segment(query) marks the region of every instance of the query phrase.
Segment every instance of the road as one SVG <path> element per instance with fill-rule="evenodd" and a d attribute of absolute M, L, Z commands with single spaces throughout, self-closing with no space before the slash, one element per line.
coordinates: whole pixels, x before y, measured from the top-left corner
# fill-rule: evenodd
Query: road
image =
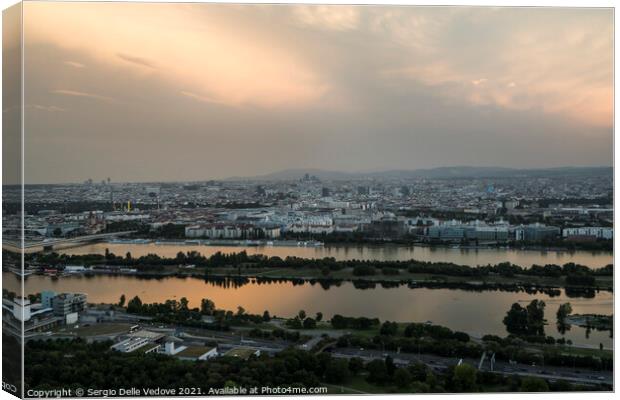
<path fill-rule="evenodd" d="M 493 372 L 512 375 L 539 377 L 550 380 L 564 380 L 577 383 L 592 384 L 613 384 L 613 372 L 606 371 L 581 370 L 576 368 L 549 366 L 535 366 L 524 364 L 512 364 L 499 360 L 495 362 Z M 358 357 L 366 361 L 371 361 L 375 359 L 383 359 L 389 354 L 397 364 L 406 365 L 416 362 L 421 362 L 435 370 L 441 370 L 458 363 L 459 359 L 455 357 L 451 358 L 425 354 L 399 353 L 395 352 L 353 348 L 337 348 L 330 352 L 333 356 L 347 358 Z M 204 342 L 209 340 L 224 344 L 235 345 L 243 345 L 260 349 L 271 353 L 280 351 L 291 345 L 290 342 L 259 339 L 245 339 L 237 332 L 226 332 L 187 328 L 176 329 L 176 334 L 187 340 L 200 341 Z M 317 333 L 309 341 L 296 347 L 305 350 L 310 350 L 322 338 Z M 150 330 L 161 330 L 170 334 L 175 332 L 174 327 L 149 327 Z M 463 359 L 463 361 L 477 367 L 480 359 Z M 487 358 L 482 367 L 482 371 L 490 371 L 490 364 Z"/>
<path fill-rule="evenodd" d="M 503 361 L 496 361 L 493 372 L 509 375 L 531 376 L 538 377 L 550 380 L 564 380 L 574 382 L 592 384 L 599 384 L 604 383 L 613 385 L 613 371 L 603 371 L 581 370 L 573 368 L 550 366 L 535 366 L 523 364 L 513 364 Z M 337 348 L 330 352 L 334 357 L 349 358 L 358 357 L 366 361 L 371 361 L 377 359 L 385 359 L 388 355 L 392 357 L 395 364 L 406 365 L 416 362 L 420 362 L 425 364 L 435 370 L 441 370 L 458 363 L 459 359 L 425 354 L 398 353 L 396 352 L 348 348 Z M 477 367 L 479 363 L 480 359 L 463 359 L 463 362 L 470 364 Z M 490 371 L 490 365 L 487 359 L 481 370 L 486 371 Z"/>
<path fill-rule="evenodd" d="M 149 330 L 181 338 L 188 344 L 195 345 L 203 345 L 207 342 L 214 342 L 225 348 L 237 346 L 245 346 L 261 350 L 261 352 L 273 354 L 286 349 L 294 344 L 283 340 L 273 340 L 243 337 L 244 331 L 220 331 L 176 326 L 142 321 L 140 326 Z M 606 384 L 613 385 L 613 371 L 597 371 L 566 367 L 529 365 L 525 364 L 514 364 L 497 360 L 494 365 L 493 372 L 508 375 L 513 375 L 539 377 L 549 380 L 563 380 L 586 384 Z M 355 348 L 334 348 L 328 350 L 334 357 L 347 358 L 358 357 L 367 362 L 378 359 L 385 359 L 389 354 L 397 365 L 408 365 L 412 363 L 420 362 L 437 371 L 441 371 L 460 362 L 458 357 L 444 357 L 426 354 L 405 353 Z M 310 340 L 295 347 L 310 351 L 321 339 L 321 335 L 314 335 Z M 92 340 L 98 340 L 113 339 L 124 332 L 113 334 L 105 334 L 89 337 Z M 463 359 L 463 362 L 478 367 L 480 359 Z M 490 363 L 488 359 L 483 363 L 481 370 L 490 371 Z M 28 339 L 41 338 L 51 338 L 48 334 L 35 335 Z"/>

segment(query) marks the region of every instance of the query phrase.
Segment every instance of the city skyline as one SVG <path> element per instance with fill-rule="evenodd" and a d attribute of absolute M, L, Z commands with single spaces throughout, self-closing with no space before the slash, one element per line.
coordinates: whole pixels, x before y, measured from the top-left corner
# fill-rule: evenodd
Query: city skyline
<path fill-rule="evenodd" d="M 26 3 L 24 7 L 25 57 L 25 183 L 80 182 L 88 178 L 121 181 L 192 181 L 262 175 L 291 168 L 354 171 L 410 170 L 459 165 L 535 168 L 612 165 L 613 119 L 613 15 L 611 9 L 445 7 L 234 5 L 194 4 L 68 3 Z"/>
<path fill-rule="evenodd" d="M 204 177 L 196 179 L 177 179 L 159 180 L 155 179 L 147 180 L 114 180 L 109 176 L 90 176 L 81 180 L 43 183 L 25 183 L 25 186 L 52 185 L 77 185 L 86 183 L 95 184 L 139 184 L 162 183 L 225 182 L 244 182 L 295 181 L 308 177 L 312 177 L 327 181 L 337 181 L 400 180 L 410 181 L 424 179 L 443 179 L 447 178 L 482 179 L 512 178 L 518 176 L 538 175 L 549 176 L 575 173 L 586 176 L 595 173 L 609 174 L 613 175 L 613 165 L 571 166 L 562 166 L 546 168 L 513 168 L 490 166 L 465 166 L 447 165 L 430 168 L 402 169 L 369 170 L 361 171 L 341 171 L 316 168 L 292 168 L 268 172 L 263 174 L 240 176 L 227 176 L 220 178 Z M 8 183 L 7 186 L 19 186 Z"/>

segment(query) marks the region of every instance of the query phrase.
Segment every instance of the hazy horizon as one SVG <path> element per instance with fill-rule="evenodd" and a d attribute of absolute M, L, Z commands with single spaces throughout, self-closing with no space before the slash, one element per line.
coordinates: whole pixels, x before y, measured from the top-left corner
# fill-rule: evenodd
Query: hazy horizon
<path fill-rule="evenodd" d="M 333 170 L 317 168 L 290 168 L 281 170 L 271 171 L 263 174 L 240 176 L 228 176 L 221 178 L 204 177 L 199 179 L 186 179 L 148 180 L 111 180 L 111 184 L 187 183 L 198 182 L 218 181 L 223 182 L 227 181 L 231 182 L 247 180 L 249 181 L 254 180 L 258 181 L 265 180 L 269 180 L 265 177 L 278 176 L 281 174 L 288 175 L 295 175 L 295 178 L 279 178 L 273 179 L 282 181 L 289 180 L 295 180 L 303 177 L 304 173 L 319 175 L 327 175 L 334 174 L 351 175 L 355 179 L 365 179 L 370 177 L 374 179 L 380 179 L 377 175 L 394 173 L 399 172 L 412 172 L 410 173 L 448 169 L 468 168 L 477 169 L 489 169 L 508 170 L 518 172 L 553 171 L 574 169 L 578 170 L 597 169 L 613 169 L 614 165 L 570 166 L 563 166 L 544 168 L 533 167 L 529 168 L 516 168 L 492 166 L 452 165 L 413 169 L 396 169 L 376 170 L 354 171 Z M 26 186 L 51 185 L 74 185 L 84 184 L 88 179 L 92 179 L 92 184 L 99 184 L 108 178 L 94 178 L 90 177 L 79 181 L 64 181 L 40 183 L 26 183 Z M 479 178 L 492 179 L 493 175 L 484 174 L 476 176 Z M 462 177 L 469 178 L 476 177 L 474 173 L 461 176 L 453 176 L 456 178 Z M 328 180 L 342 180 L 339 178 L 324 178 Z M 14 184 L 5 184 L 2 186 L 19 186 Z M 444 178 L 448 176 L 440 175 Z M 499 174 L 497 177 L 503 177 Z"/>
<path fill-rule="evenodd" d="M 96 182 L 108 177 L 117 182 L 197 181 L 263 175 L 286 169 L 319 169 L 337 171 L 410 170 L 462 165 L 520 168 L 548 168 L 570 166 L 604 166 L 613 164 L 613 14 L 611 9 L 378 6 L 344 6 L 123 3 L 34 3 L 24 3 L 25 45 L 25 183 L 81 182 L 91 177 Z"/>

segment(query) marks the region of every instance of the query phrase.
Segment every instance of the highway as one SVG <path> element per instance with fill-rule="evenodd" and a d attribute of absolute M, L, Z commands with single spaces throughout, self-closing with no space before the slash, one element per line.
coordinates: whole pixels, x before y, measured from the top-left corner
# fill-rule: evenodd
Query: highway
<path fill-rule="evenodd" d="M 524 364 L 513 364 L 503 361 L 496 361 L 492 372 L 501 373 L 505 375 L 514 375 L 538 377 L 550 380 L 564 380 L 578 383 L 595 384 L 613 384 L 613 371 L 597 371 L 563 367 L 549 366 L 535 366 Z M 423 354 L 399 353 L 395 352 L 349 348 L 337 348 L 330 351 L 334 357 L 349 358 L 358 357 L 366 361 L 371 361 L 377 359 L 385 359 L 389 354 L 397 365 L 407 365 L 416 362 L 421 362 L 435 370 L 442 370 L 451 365 L 456 365 L 460 359 L 455 357 L 445 357 Z M 479 364 L 480 359 L 463 359 L 463 362 L 475 366 Z M 487 359 L 480 370 L 490 371 L 490 364 Z"/>
<path fill-rule="evenodd" d="M 176 326 L 145 321 L 137 322 L 145 329 L 180 338 L 188 345 L 203 345 L 207 342 L 214 342 L 225 349 L 237 346 L 244 346 L 260 350 L 264 353 L 274 354 L 292 346 L 309 351 L 322 339 L 320 335 L 313 336 L 310 340 L 302 344 L 295 344 L 282 340 L 273 340 L 244 337 L 244 330 L 230 331 L 220 331 Z M 511 363 L 499 360 L 494 363 L 493 372 L 490 368 L 490 362 L 487 357 L 480 370 L 510 375 L 538 377 L 553 381 L 562 380 L 584 384 L 606 384 L 613 385 L 613 371 L 598 371 L 566 367 L 532 365 Z M 440 372 L 459 362 L 460 358 L 456 357 L 445 357 L 426 354 L 404 353 L 356 348 L 328 348 L 326 351 L 335 357 L 348 359 L 356 357 L 368 362 L 378 359 L 384 359 L 388 356 L 392 357 L 395 364 L 404 366 L 414 363 L 422 363 L 434 370 Z M 123 332 L 112 334 L 107 334 L 88 337 L 92 340 L 112 340 Z M 480 359 L 464 358 L 462 362 L 475 366 L 479 365 Z M 47 334 L 32 335 L 29 339 L 49 339 L 51 335 Z M 72 335 L 55 334 L 54 337 L 71 337 Z M 119 318 L 117 322 L 127 322 L 127 318 Z"/>
<path fill-rule="evenodd" d="M 591 384 L 613 384 L 613 371 L 597 371 L 566 367 L 528 365 L 524 364 L 511 364 L 507 362 L 498 360 L 494 364 L 493 372 L 509 375 L 540 377 L 549 380 L 564 380 L 576 383 Z M 416 362 L 420 362 L 437 371 L 445 370 L 448 366 L 458 364 L 459 358 L 455 357 L 444 357 L 426 354 L 399 353 L 391 351 L 384 351 L 354 348 L 335 348 L 330 351 L 333 357 L 348 358 L 358 357 L 368 362 L 377 359 L 385 359 L 388 355 L 392 357 L 395 363 L 401 365 L 408 365 Z M 280 351 L 290 346 L 291 342 L 281 341 L 274 341 L 262 339 L 245 339 L 236 332 L 229 332 L 211 331 L 199 329 L 184 328 L 176 331 L 177 335 L 188 341 L 205 341 L 209 340 L 224 344 L 235 345 L 242 345 L 259 349 L 271 353 Z M 322 337 L 318 335 L 307 342 L 295 347 L 305 350 L 310 350 Z M 477 367 L 480 359 L 466 359 L 462 361 Z M 490 371 L 490 363 L 487 357 L 480 370 Z M 166 327 L 160 329 L 167 330 L 170 334 L 175 328 Z M 157 330 L 161 328 L 149 327 L 148 330 Z"/>

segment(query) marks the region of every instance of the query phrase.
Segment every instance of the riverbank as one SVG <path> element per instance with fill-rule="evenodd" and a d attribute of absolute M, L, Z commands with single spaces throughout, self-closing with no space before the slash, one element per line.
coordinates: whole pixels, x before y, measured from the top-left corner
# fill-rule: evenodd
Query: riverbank
<path fill-rule="evenodd" d="M 591 296 L 590 292 L 601 290 L 613 291 L 613 265 L 608 265 L 603 268 L 593 269 L 572 263 L 562 265 L 548 264 L 544 266 L 535 265 L 528 269 L 508 262 L 493 265 L 473 266 L 451 263 L 418 261 L 414 259 L 403 261 L 364 261 L 358 260 L 338 261 L 333 258 L 316 259 L 268 257 L 262 254 L 250 255 L 246 251 L 229 254 L 217 253 L 207 257 L 198 252 L 177 253 L 174 257 L 163 257 L 153 254 L 137 257 L 128 252 L 124 256 L 115 254 L 106 249 L 105 254 L 64 255 L 54 253 L 28 256 L 26 260 L 31 266 L 24 272 L 49 275 L 55 278 L 74 274 L 97 275 L 103 274 L 135 276 L 146 278 L 157 278 L 171 276 L 211 279 L 219 278 L 303 281 L 314 281 L 323 284 L 332 284 L 345 281 L 353 282 L 361 288 L 370 287 L 377 284 L 388 287 L 402 285 L 413 287 L 451 287 L 476 290 L 493 289 L 525 290 L 530 289 L 550 290 L 557 288 L 567 288 L 578 294 L 581 290 L 587 296 Z"/>
<path fill-rule="evenodd" d="M 471 249 L 442 247 L 408 246 L 385 244 L 380 246 L 356 245 L 329 245 L 313 247 L 283 246 L 237 246 L 185 244 L 180 245 L 176 244 L 158 245 L 153 243 L 143 244 L 117 244 L 104 242 L 56 250 L 59 253 L 68 255 L 105 254 L 107 250 L 113 254 L 125 255 L 128 251 L 134 258 L 153 254 L 168 258 L 174 258 L 180 252 L 186 253 L 195 251 L 207 256 L 219 253 L 227 254 L 245 252 L 249 255 L 264 255 L 270 257 L 295 257 L 309 259 L 333 258 L 338 261 L 355 260 L 390 261 L 405 261 L 413 259 L 421 261 L 455 263 L 475 266 L 508 262 L 528 268 L 533 265 L 562 264 L 572 262 L 592 268 L 598 268 L 613 263 L 613 253 L 607 252 L 577 251 L 546 251 L 503 249 Z"/>
<path fill-rule="evenodd" d="M 258 314 L 268 310 L 279 317 L 293 317 L 303 308 L 310 316 L 320 311 L 325 313 L 325 320 L 335 314 L 355 316 L 368 315 L 389 321 L 428 321 L 475 335 L 488 333 L 502 335 L 506 333 L 501 319 L 513 303 L 527 304 L 534 298 L 546 301 L 551 316 L 559 305 L 570 302 L 574 313 L 613 314 L 613 293 L 605 291 L 592 291 L 590 297 L 560 289 L 542 291 L 531 287 L 503 289 L 493 288 L 463 289 L 461 285 L 448 286 L 442 283 L 429 287 L 394 284 L 389 285 L 346 282 L 320 282 L 312 280 L 285 280 L 266 278 L 234 278 L 214 277 L 210 279 L 168 276 L 156 279 L 117 275 L 72 275 L 54 279 L 39 275 L 30 275 L 24 282 L 25 295 L 49 290 L 59 293 L 86 293 L 90 303 L 118 303 L 120 297 L 124 294 L 128 300 L 137 295 L 145 302 L 153 303 L 186 296 L 191 307 L 199 307 L 201 299 L 210 298 L 220 308 L 236 312 L 238 306 L 242 306 L 249 313 Z M 558 338 L 564 337 L 576 344 L 597 346 L 602 343 L 607 347 L 613 345 L 609 333 L 594 330 L 586 338 L 586 328 L 574 327 L 563 334 L 550 326 L 547 333 Z M 3 272 L 4 288 L 17 293 L 21 291 L 21 279 L 9 272 Z"/>
<path fill-rule="evenodd" d="M 383 239 L 348 240 L 330 240 L 329 238 L 297 237 L 292 236 L 287 238 L 269 240 L 263 239 L 257 240 L 249 239 L 245 240 L 229 239 L 193 239 L 189 238 L 183 239 L 150 238 L 134 237 L 130 239 L 115 239 L 104 242 L 112 244 L 144 244 L 190 246 L 200 245 L 205 246 L 229 246 L 280 247 L 343 247 L 347 246 L 356 247 L 364 246 L 373 247 L 389 246 L 410 248 L 415 247 L 435 249 L 491 250 L 513 250 L 543 252 L 573 252 L 578 251 L 613 252 L 613 246 L 611 242 L 608 246 L 597 247 L 579 246 L 579 243 L 568 243 L 571 245 L 547 245 L 535 243 L 497 242 L 477 244 L 468 243 L 464 244 L 460 243 L 440 242 L 431 243 L 427 241 L 415 240 Z"/>
<path fill-rule="evenodd" d="M 576 314 L 566 316 L 565 323 L 589 329 L 595 329 L 601 331 L 611 331 L 613 328 L 613 315 L 583 314 L 585 315 Z"/>

